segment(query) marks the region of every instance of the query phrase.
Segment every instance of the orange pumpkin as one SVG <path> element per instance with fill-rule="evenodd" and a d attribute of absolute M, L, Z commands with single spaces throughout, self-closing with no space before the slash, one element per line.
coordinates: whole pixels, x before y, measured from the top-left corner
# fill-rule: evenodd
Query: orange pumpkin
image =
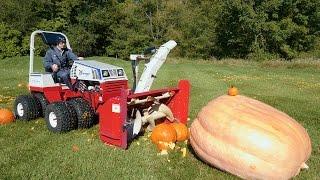
<path fill-rule="evenodd" d="M 175 142 L 177 137 L 176 131 L 175 131 L 174 127 L 169 124 L 163 123 L 158 125 L 153 129 L 151 136 L 151 139 L 154 144 L 156 144 L 159 149 L 160 150 L 164 150 L 168 148 L 169 143 Z"/>
<path fill-rule="evenodd" d="M 186 125 L 182 123 L 171 123 L 171 124 L 174 128 L 177 134 L 177 141 L 183 141 L 187 139 L 188 139 L 189 134 L 188 129 Z"/>
<path fill-rule="evenodd" d="M 4 109 L 0 109 L 0 125 L 9 123 L 13 122 L 15 118 L 14 119 L 14 115 L 11 110 L 7 109 L 2 108 Z"/>
<path fill-rule="evenodd" d="M 232 86 L 228 89 L 228 93 L 227 94 L 231 96 L 235 96 L 239 94 L 238 89 L 236 87 Z"/>
<path fill-rule="evenodd" d="M 248 179 L 289 179 L 299 173 L 300 169 L 308 167 L 305 163 L 311 155 L 311 141 L 305 129 L 297 122 L 286 114 L 268 105 L 256 100 L 241 95 L 233 96 L 223 95 L 213 100 L 198 113 L 197 117 L 193 122 L 190 129 L 190 142 L 197 155 L 205 162 L 243 178 Z"/>

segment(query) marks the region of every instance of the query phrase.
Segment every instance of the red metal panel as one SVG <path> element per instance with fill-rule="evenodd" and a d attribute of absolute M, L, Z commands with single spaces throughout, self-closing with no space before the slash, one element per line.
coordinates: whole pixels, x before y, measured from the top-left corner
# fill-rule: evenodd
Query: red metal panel
<path fill-rule="evenodd" d="M 80 97 L 83 95 L 79 92 L 72 91 L 68 89 L 69 90 L 67 90 L 60 92 L 63 96 L 63 100 L 65 100 L 76 97 Z"/>
<path fill-rule="evenodd" d="M 119 97 L 124 90 L 127 97 L 128 91 L 127 92 L 128 88 L 127 80 L 118 80 L 120 81 L 115 81 L 107 82 L 100 84 L 100 88 L 102 97 L 102 102 L 100 103 L 103 103 L 109 100 L 110 98 L 115 97 Z"/>
<path fill-rule="evenodd" d="M 69 90 L 64 92 L 63 99 L 66 100 L 71 99 L 69 98 L 81 97 L 88 101 L 93 109 L 96 111 L 98 107 L 99 103 L 99 98 L 100 94 L 99 92 L 91 91 L 86 91 L 82 92 L 78 91 L 73 91 Z"/>
<path fill-rule="evenodd" d="M 97 110 L 97 109 L 99 105 L 99 100 L 100 94 L 97 92 L 93 92 L 95 93 L 91 93 L 90 96 L 91 104 L 94 109 Z"/>
<path fill-rule="evenodd" d="M 190 88 L 190 84 L 188 80 L 180 80 L 178 86 L 179 91 L 177 92 L 171 100 L 168 105 L 169 107 L 172 111 L 173 112 L 173 116 L 181 122 L 185 124 L 187 123 L 187 121 L 189 110 L 189 104 Z"/>
<path fill-rule="evenodd" d="M 50 103 L 58 101 L 61 101 L 62 99 L 61 92 L 62 90 L 60 86 L 50 87 L 41 88 L 39 87 L 31 87 L 30 85 L 30 91 L 33 92 L 43 92 L 46 98 L 49 102 Z"/>
<path fill-rule="evenodd" d="M 116 81 L 111 81 L 105 82 L 100 84 L 100 88 L 105 92 L 109 92 L 118 91 L 119 93 L 120 89 L 128 89 L 128 84 L 127 80 L 120 80 Z"/>
<path fill-rule="evenodd" d="M 127 96 L 126 92 L 123 88 L 120 96 L 109 98 L 99 109 L 100 132 L 100 139 L 104 142 L 108 144 L 114 145 L 122 148 L 125 149 L 127 148 L 127 133 L 125 129 L 124 130 L 124 125 L 126 121 L 127 113 L 127 100 L 126 102 Z"/>
<path fill-rule="evenodd" d="M 29 86 L 29 90 L 32 92 L 43 92 L 43 88 L 39 87 L 37 87 Z"/>
<path fill-rule="evenodd" d="M 138 93 L 132 94 L 131 93 L 128 97 L 129 100 L 133 98 L 144 98 L 148 96 L 157 96 L 161 95 L 166 92 L 177 91 L 180 89 L 176 88 L 164 88 L 166 89 L 151 90 L 147 92 Z"/>

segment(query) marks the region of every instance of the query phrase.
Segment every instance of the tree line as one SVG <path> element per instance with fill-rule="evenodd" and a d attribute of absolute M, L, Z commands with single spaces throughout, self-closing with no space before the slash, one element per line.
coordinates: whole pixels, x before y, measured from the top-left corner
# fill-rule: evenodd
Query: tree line
<path fill-rule="evenodd" d="M 27 55 L 29 51 L 29 39 L 32 32 L 37 29 L 64 32 L 70 40 L 73 50 L 84 56 L 91 56 L 98 55 L 127 58 L 130 53 L 141 53 L 146 47 L 157 46 L 171 39 L 175 40 L 179 44 L 174 52 L 175 56 L 194 58 L 224 58 L 228 57 L 235 58 L 254 58 L 258 60 L 275 57 L 291 59 L 302 53 L 312 53 L 320 49 L 320 0 L 315 0 L 5 0 L 0 2 L 0 58 L 23 55 Z M 46 48 L 42 45 L 37 52 L 40 56 L 45 52 Z"/>

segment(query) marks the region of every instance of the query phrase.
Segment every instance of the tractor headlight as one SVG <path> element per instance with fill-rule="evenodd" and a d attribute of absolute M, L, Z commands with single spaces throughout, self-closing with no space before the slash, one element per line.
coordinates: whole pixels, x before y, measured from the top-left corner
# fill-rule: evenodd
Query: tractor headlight
<path fill-rule="evenodd" d="M 124 76 L 124 71 L 122 69 L 118 69 L 117 71 L 117 75 L 120 76 Z"/>
<path fill-rule="evenodd" d="M 102 73 L 103 77 L 110 77 L 110 74 L 108 70 L 102 70 Z"/>

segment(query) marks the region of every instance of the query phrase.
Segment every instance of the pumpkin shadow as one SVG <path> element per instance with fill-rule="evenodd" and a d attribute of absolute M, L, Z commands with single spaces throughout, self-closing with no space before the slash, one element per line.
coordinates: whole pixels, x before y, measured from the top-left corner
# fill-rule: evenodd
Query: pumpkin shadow
<path fill-rule="evenodd" d="M 218 171 L 225 173 L 230 174 L 230 173 L 224 170 L 219 168 L 219 167 L 214 166 L 205 161 L 199 157 L 192 147 L 190 143 L 188 143 L 187 147 L 189 151 L 196 159 L 200 161 L 204 164 L 211 167 L 212 168 L 216 169 Z"/>

